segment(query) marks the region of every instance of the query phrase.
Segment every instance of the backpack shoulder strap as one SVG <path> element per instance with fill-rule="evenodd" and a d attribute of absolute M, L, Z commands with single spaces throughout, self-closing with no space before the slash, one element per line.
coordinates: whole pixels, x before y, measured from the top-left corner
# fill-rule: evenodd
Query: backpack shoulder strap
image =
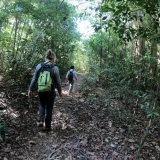
<path fill-rule="evenodd" d="M 54 78 L 54 68 L 55 64 L 49 64 L 50 68 L 50 73 L 53 80 Z"/>
<path fill-rule="evenodd" d="M 42 62 L 41 64 L 40 62 L 41 66 L 38 72 L 42 71 L 40 70 L 49 62 L 44 63 L 46 62 Z"/>
<path fill-rule="evenodd" d="M 41 67 L 46 63 L 44 62 L 40 63 L 41 65 Z"/>

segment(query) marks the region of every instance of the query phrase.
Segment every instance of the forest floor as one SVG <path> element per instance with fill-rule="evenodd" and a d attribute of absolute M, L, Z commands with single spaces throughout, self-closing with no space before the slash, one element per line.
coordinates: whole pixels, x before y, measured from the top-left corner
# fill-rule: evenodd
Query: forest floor
<path fill-rule="evenodd" d="M 98 108 L 88 107 L 84 100 L 78 91 L 83 78 L 83 74 L 78 74 L 78 80 L 75 85 L 72 95 L 67 95 L 68 86 L 63 81 L 63 98 L 57 97 L 55 101 L 52 125 L 52 130 L 49 132 L 44 132 L 41 127 L 40 129 L 36 124 L 38 116 L 38 100 L 36 92 L 32 99 L 28 99 L 25 93 L 20 97 L 10 93 L 6 94 L 8 89 L 2 89 L 0 93 L 1 100 L 0 107 L 2 109 L 0 113 L 0 124 L 4 122 L 8 129 L 5 135 L 5 139 L 0 142 L 0 160 L 137 160 L 160 160 L 160 155 L 159 138 L 160 132 L 157 128 L 149 133 L 149 139 L 144 142 L 142 151 L 138 151 L 140 140 L 139 134 L 144 131 L 137 130 L 132 132 L 128 132 L 128 128 L 125 124 L 117 125 L 113 117 L 107 114 L 105 109 L 100 107 Z"/>

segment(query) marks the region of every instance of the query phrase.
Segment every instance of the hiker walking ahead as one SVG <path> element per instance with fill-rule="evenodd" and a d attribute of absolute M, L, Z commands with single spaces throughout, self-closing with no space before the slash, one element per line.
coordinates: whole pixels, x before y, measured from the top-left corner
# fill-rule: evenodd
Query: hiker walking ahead
<path fill-rule="evenodd" d="M 74 66 L 71 66 L 69 71 L 67 72 L 66 77 L 66 78 L 69 82 L 69 86 L 68 95 L 72 92 L 73 87 L 75 79 L 76 81 L 77 79 L 77 74 L 75 70 L 74 71 Z"/>
<path fill-rule="evenodd" d="M 43 126 L 43 125 L 45 121 L 45 128 L 46 130 L 50 130 L 51 128 L 52 114 L 54 102 L 56 96 L 55 89 L 55 85 L 57 89 L 60 97 L 62 97 L 61 81 L 60 80 L 59 70 L 57 66 L 54 64 L 56 60 L 56 56 L 54 52 L 50 49 L 46 52 L 46 56 L 45 57 L 46 61 L 41 63 L 37 65 L 29 87 L 28 95 L 29 99 L 32 95 L 32 92 L 35 85 L 38 81 L 38 92 L 40 104 L 39 107 L 39 121 L 37 122 L 38 126 Z"/>

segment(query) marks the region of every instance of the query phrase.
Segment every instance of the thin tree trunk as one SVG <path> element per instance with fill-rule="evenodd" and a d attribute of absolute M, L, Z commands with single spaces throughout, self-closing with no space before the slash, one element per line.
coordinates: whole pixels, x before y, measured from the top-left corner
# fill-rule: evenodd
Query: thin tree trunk
<path fill-rule="evenodd" d="M 139 56 L 144 56 L 145 54 L 145 42 L 144 38 L 140 37 L 139 36 L 136 42 L 136 46 L 135 55 L 134 60 L 135 58 L 135 63 L 138 63 L 139 61 Z M 142 13 L 143 12 L 139 10 L 138 12 L 137 10 L 137 19 L 139 19 L 139 18 Z M 140 21 L 135 25 L 138 27 L 139 27 L 139 23 L 142 23 L 142 26 L 144 26 L 143 20 L 142 18 L 142 22 Z"/>
<path fill-rule="evenodd" d="M 18 26 L 18 19 L 16 15 L 15 20 L 15 29 L 14 36 L 13 49 L 13 54 L 15 52 L 15 48 L 17 36 Z"/>
<path fill-rule="evenodd" d="M 139 56 L 144 56 L 145 54 L 145 40 L 142 38 L 138 38 L 137 42 L 136 43 L 135 57 L 135 63 L 138 63 L 139 59 Z"/>
<path fill-rule="evenodd" d="M 158 64 L 157 57 L 157 41 L 156 40 L 152 40 L 151 45 L 151 54 L 153 58 L 155 58 L 152 62 L 151 60 L 150 68 L 151 66 L 151 71 L 154 77 L 157 76 L 157 64 L 158 66 L 157 62 Z"/>

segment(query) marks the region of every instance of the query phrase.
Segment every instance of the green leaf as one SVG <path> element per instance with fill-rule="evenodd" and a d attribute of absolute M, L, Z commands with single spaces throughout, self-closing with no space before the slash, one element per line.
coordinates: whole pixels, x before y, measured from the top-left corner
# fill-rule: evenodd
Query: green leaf
<path fill-rule="evenodd" d="M 106 20 L 107 18 L 107 16 L 105 16 L 101 18 L 103 19 L 101 20 Z"/>
<path fill-rule="evenodd" d="M 152 116 L 154 114 L 151 113 L 147 115 L 148 118 Z"/>
<path fill-rule="evenodd" d="M 0 141 L 3 141 L 3 139 L 0 134 Z"/>
<path fill-rule="evenodd" d="M 152 113 L 156 116 L 160 116 L 160 114 L 157 112 Z"/>
<path fill-rule="evenodd" d="M 118 10 L 120 9 L 116 10 L 114 13 L 114 17 L 115 16 L 119 15 L 122 11 L 123 10 Z"/>
<path fill-rule="evenodd" d="M 109 143 L 108 142 L 110 141 L 106 138 L 105 137 L 105 142 Z"/>

